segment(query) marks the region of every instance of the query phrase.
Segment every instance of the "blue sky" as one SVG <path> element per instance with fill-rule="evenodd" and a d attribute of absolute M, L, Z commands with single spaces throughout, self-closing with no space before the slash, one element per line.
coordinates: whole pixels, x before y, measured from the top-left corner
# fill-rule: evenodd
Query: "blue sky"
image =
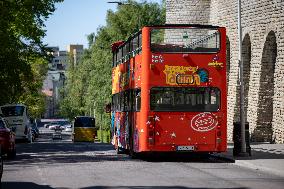
<path fill-rule="evenodd" d="M 96 31 L 99 26 L 105 25 L 105 21 L 107 10 L 111 9 L 111 10 L 115 11 L 118 5 L 114 4 L 110 4 L 106 2 L 110 1 L 114 1 L 114 0 L 66 0 L 62 3 L 56 4 L 56 11 L 49 18 L 45 23 L 47 32 L 45 38 L 44 36 L 43 42 L 49 46 L 59 46 L 60 50 L 66 50 L 66 46 L 69 44 L 83 44 L 85 49 L 87 47 L 87 40 L 86 36 L 91 33 Z M 156 2 L 161 3 L 161 0 L 148 0 L 148 2 Z M 115 0 L 116 2 L 120 0 Z"/>

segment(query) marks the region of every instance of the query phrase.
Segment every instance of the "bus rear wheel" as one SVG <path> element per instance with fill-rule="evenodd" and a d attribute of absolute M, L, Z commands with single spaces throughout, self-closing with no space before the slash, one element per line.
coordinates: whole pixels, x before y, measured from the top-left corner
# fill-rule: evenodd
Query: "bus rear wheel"
<path fill-rule="evenodd" d="M 7 153 L 7 157 L 8 159 L 12 159 L 16 157 L 16 151 L 15 146 L 12 150 Z"/>
<path fill-rule="evenodd" d="M 119 154 L 123 154 L 123 148 L 122 148 L 118 146 L 116 148 L 116 153 Z"/>
<path fill-rule="evenodd" d="M 133 149 L 129 149 L 129 154 L 132 159 L 137 159 L 138 158 L 138 154 L 136 152 L 135 153 Z"/>

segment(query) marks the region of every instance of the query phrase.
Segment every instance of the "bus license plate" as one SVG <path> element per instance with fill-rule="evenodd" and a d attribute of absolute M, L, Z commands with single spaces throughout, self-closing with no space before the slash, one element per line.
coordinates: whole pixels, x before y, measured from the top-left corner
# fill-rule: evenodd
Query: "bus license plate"
<path fill-rule="evenodd" d="M 193 151 L 194 150 L 194 146 L 177 146 L 177 151 Z"/>

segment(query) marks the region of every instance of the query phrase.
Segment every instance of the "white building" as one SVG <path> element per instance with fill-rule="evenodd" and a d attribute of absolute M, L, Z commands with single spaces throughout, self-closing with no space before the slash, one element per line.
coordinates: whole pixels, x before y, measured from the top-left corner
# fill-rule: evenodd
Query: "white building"
<path fill-rule="evenodd" d="M 49 48 L 53 51 L 49 53 L 54 56 L 53 57 L 50 61 L 49 64 L 49 69 L 52 70 L 65 70 L 67 67 L 69 59 L 69 53 L 68 55 L 67 51 L 61 51 L 60 52 L 59 47 L 51 47 Z"/>
<path fill-rule="evenodd" d="M 77 64 L 79 60 L 83 53 L 83 45 L 68 45 L 67 47 L 67 51 L 61 51 L 60 52 L 59 47 L 50 47 L 51 51 L 50 53 L 54 57 L 50 60 L 49 65 L 49 69 L 45 80 L 44 81 L 43 88 L 43 92 L 47 96 L 46 101 L 46 107 L 45 118 L 52 118 L 57 116 L 58 115 L 59 107 L 60 100 L 62 99 L 63 89 L 65 84 L 66 76 L 65 70 L 68 68 L 68 64 L 71 57 L 73 60 L 75 65 Z"/>
<path fill-rule="evenodd" d="M 78 65 L 77 64 L 79 60 L 83 54 L 83 45 L 77 45 L 79 44 L 73 45 L 75 44 L 71 44 L 67 46 L 67 52 L 73 57 L 74 65 Z"/>

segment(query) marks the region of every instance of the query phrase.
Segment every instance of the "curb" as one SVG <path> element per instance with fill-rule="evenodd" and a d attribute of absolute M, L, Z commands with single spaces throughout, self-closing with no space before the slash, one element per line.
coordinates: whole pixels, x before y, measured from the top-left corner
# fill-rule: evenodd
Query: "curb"
<path fill-rule="evenodd" d="M 282 171 L 280 171 L 276 169 L 270 168 L 263 166 L 255 165 L 255 164 L 240 160 L 236 160 L 235 165 L 239 166 L 240 167 L 245 167 L 249 169 L 252 169 L 256 171 L 260 171 L 265 173 L 269 173 L 275 175 L 283 177 L 284 176 L 284 172 Z"/>

